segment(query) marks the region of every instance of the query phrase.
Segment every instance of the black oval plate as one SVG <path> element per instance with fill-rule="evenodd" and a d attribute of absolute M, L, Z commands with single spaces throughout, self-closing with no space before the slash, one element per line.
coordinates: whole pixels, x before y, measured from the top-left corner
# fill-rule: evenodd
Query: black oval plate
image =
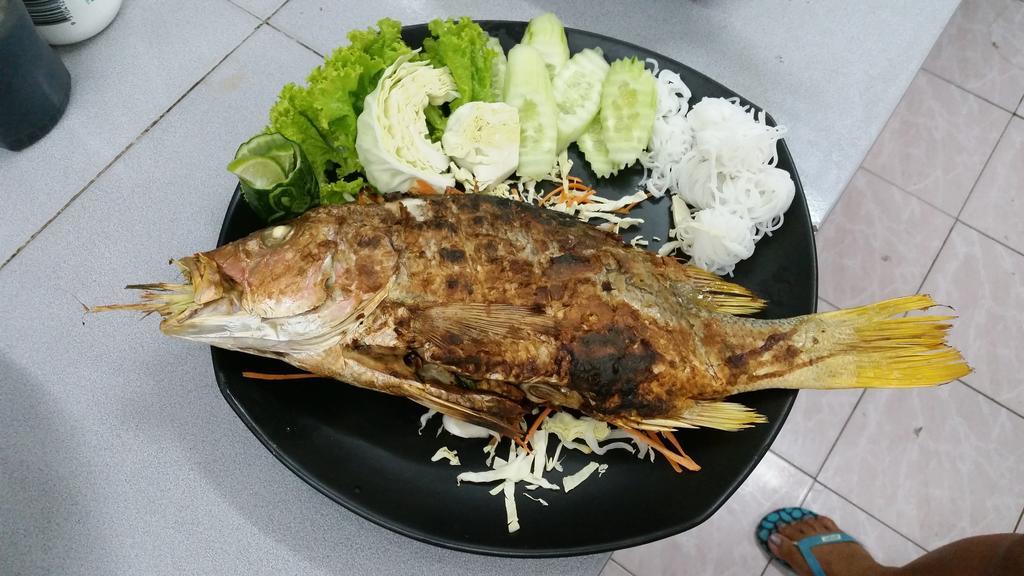
<path fill-rule="evenodd" d="M 782 390 L 746 394 L 735 398 L 767 416 L 771 422 L 742 432 L 686 431 L 677 434 L 686 451 L 704 467 L 699 473 L 674 474 L 662 459 L 652 464 L 617 450 L 597 459 L 610 465 L 603 477 L 593 477 L 571 493 L 552 492 L 541 495 L 550 503 L 546 508 L 520 495 L 516 498 L 522 530 L 508 534 L 502 497 L 487 494 L 491 486 L 467 484 L 456 486 L 455 475 L 465 470 L 484 470 L 482 442 L 434 435 L 440 420 L 434 420 L 421 436 L 416 433 L 423 408 L 412 402 L 326 380 L 269 383 L 241 378 L 241 370 L 289 372 L 295 370 L 279 362 L 214 348 L 214 371 L 223 395 L 245 424 L 282 463 L 323 494 L 375 523 L 418 540 L 467 552 L 520 557 L 546 557 L 597 553 L 643 544 L 693 528 L 711 516 L 734 492 L 765 454 L 785 419 L 796 393 Z M 762 318 L 783 318 L 814 312 L 816 305 L 816 261 L 811 221 L 798 177 L 785 142 L 779 142 L 779 167 L 792 173 L 797 193 L 782 228 L 759 243 L 754 256 L 736 267 L 734 280 L 768 299 Z M 692 104 L 704 97 L 739 97 L 735 93 L 691 68 L 640 47 L 590 32 L 566 29 L 571 51 L 600 46 L 609 61 L 623 57 L 655 58 L 662 67 L 678 72 L 693 92 Z M 263 227 L 236 191 L 224 219 L 218 245 L 230 242 Z M 647 220 L 640 233 L 665 239 L 669 227 L 668 200 L 660 199 L 635 212 Z M 508 50 L 523 36 L 525 22 L 483 21 L 479 23 Z M 598 184 L 602 195 L 616 197 L 633 192 L 642 172 L 635 167 Z M 460 468 L 428 460 L 442 444 L 458 451 L 463 464 Z M 593 458 L 566 450 L 565 471 L 575 472 Z M 418 47 L 427 33 L 425 24 L 404 28 L 405 41 Z M 596 182 L 584 162 L 577 162 L 574 172 L 589 182 Z"/>

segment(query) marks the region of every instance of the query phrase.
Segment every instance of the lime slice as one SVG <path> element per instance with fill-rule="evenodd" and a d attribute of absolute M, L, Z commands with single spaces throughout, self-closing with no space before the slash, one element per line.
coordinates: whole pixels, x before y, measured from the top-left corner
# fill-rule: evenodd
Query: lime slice
<path fill-rule="evenodd" d="M 235 158 L 238 159 L 257 156 L 270 158 L 279 166 L 284 173 L 290 173 L 295 169 L 296 159 L 295 145 L 289 140 L 277 133 L 257 135 L 241 145 L 236 152 Z"/>
<path fill-rule="evenodd" d="M 258 190 L 269 190 L 286 179 L 285 173 L 277 162 L 270 158 L 261 156 L 239 158 L 231 162 L 227 168 L 246 184 Z"/>

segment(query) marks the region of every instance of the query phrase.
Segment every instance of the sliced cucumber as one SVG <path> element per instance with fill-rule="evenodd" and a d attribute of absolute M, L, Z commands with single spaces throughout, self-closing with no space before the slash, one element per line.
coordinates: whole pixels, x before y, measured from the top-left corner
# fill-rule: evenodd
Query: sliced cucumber
<path fill-rule="evenodd" d="M 636 161 L 649 142 L 653 126 L 657 103 L 656 80 L 640 61 L 635 58 L 617 60 L 611 64 L 602 89 L 600 117 L 604 140 L 608 148 L 609 159 L 616 165 L 627 166 Z"/>
<path fill-rule="evenodd" d="M 602 135 L 603 129 L 599 118 L 594 118 L 590 124 L 577 141 L 578 146 L 596 176 L 600 178 L 606 178 L 618 172 L 621 167 L 614 164 L 609 157 L 607 148 Z"/>
<path fill-rule="evenodd" d="M 524 178 L 539 179 L 551 172 L 556 160 L 558 110 L 552 92 L 551 83 L 543 60 L 539 52 L 531 46 L 520 44 L 511 49 L 508 54 L 507 76 L 505 83 L 505 102 L 517 108 L 519 113 L 520 133 L 518 174 Z"/>
<path fill-rule="evenodd" d="M 569 60 L 569 50 L 563 25 L 557 16 L 552 13 L 546 13 L 532 19 L 529 23 L 522 39 L 522 43 L 536 48 L 546 64 L 550 76 L 554 76 L 559 67 Z"/>
<path fill-rule="evenodd" d="M 585 131 L 600 109 L 602 87 L 609 68 L 600 49 L 584 49 L 573 56 L 567 63 L 560 67 L 552 82 L 554 94 L 559 113 L 558 122 L 558 137 L 557 150 L 560 152 L 577 139 Z"/>

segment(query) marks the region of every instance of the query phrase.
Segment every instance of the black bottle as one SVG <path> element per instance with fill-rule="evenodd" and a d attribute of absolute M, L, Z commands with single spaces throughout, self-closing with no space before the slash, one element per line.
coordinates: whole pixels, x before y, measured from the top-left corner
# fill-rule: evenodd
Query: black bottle
<path fill-rule="evenodd" d="M 67 107 L 70 89 L 70 74 L 54 51 L 37 33 L 22 0 L 0 0 L 0 147 L 19 151 L 44 137 L 57 123 Z"/>

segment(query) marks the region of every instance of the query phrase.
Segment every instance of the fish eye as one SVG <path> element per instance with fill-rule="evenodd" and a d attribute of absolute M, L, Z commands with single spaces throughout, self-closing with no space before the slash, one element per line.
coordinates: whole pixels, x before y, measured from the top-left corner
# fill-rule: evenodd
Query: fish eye
<path fill-rule="evenodd" d="M 289 238 L 293 231 L 293 226 L 289 225 L 279 225 L 266 229 L 261 233 L 260 238 L 264 246 L 270 248 L 280 244 Z"/>

